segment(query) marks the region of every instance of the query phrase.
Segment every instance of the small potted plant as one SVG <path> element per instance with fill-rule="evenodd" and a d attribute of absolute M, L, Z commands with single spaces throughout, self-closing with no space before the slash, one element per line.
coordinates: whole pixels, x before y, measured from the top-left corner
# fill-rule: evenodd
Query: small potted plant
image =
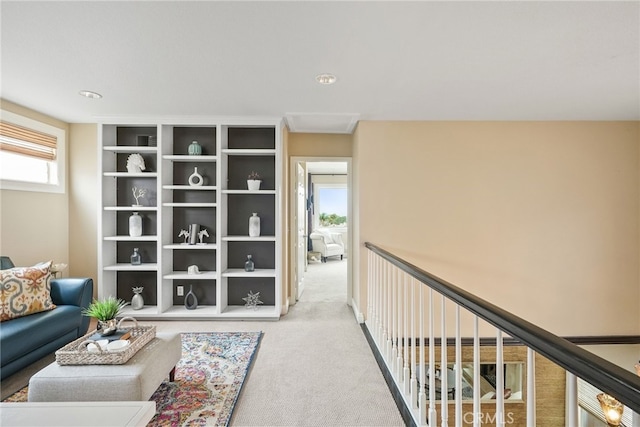
<path fill-rule="evenodd" d="M 260 189 L 261 179 L 261 177 L 257 172 L 253 171 L 248 175 L 247 181 L 247 185 L 249 190 L 254 191 L 256 191 Z"/>
<path fill-rule="evenodd" d="M 102 300 L 94 300 L 87 308 L 82 311 L 83 315 L 94 318 L 98 320 L 97 331 L 103 336 L 109 336 L 116 332 L 117 328 L 117 321 L 116 317 L 121 314 L 122 309 L 129 303 L 111 296 Z"/>

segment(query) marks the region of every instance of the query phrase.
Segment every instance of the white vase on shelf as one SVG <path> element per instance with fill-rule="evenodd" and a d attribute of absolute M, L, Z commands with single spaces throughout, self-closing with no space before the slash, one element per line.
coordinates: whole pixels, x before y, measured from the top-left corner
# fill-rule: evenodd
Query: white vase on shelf
<path fill-rule="evenodd" d="M 133 212 L 133 213 L 129 218 L 129 235 L 132 237 L 138 237 L 142 236 L 142 219 L 137 212 Z"/>
<path fill-rule="evenodd" d="M 252 215 L 249 219 L 249 236 L 252 237 L 256 237 L 260 236 L 260 217 L 256 214 L 258 213 L 252 213 Z"/>
<path fill-rule="evenodd" d="M 139 310 L 143 308 L 144 306 L 144 300 L 141 294 L 142 290 L 143 292 L 143 287 L 133 287 L 132 289 L 134 293 L 133 297 L 132 298 L 131 305 L 134 310 Z"/>
<path fill-rule="evenodd" d="M 203 176 L 202 175 L 198 173 L 198 168 L 194 166 L 194 173 L 189 176 L 188 181 L 190 186 L 202 186 L 204 182 Z"/>

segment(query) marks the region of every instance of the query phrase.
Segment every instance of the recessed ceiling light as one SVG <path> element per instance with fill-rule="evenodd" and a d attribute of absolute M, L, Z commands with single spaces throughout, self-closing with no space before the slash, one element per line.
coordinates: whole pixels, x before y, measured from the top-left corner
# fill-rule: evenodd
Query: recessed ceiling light
<path fill-rule="evenodd" d="M 98 99 L 102 98 L 102 95 L 96 92 L 86 90 L 82 90 L 78 93 L 82 96 L 93 99 Z"/>
<path fill-rule="evenodd" d="M 321 84 L 326 85 L 330 85 L 336 82 L 337 79 L 335 75 L 327 73 L 323 73 L 316 76 L 316 81 Z"/>

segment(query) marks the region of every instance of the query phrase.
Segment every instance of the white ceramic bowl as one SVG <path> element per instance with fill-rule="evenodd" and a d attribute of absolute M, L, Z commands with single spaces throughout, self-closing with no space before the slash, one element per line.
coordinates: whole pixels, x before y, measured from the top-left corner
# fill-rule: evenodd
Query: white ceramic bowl
<path fill-rule="evenodd" d="M 106 350 L 109 342 L 109 340 L 105 339 L 101 340 L 96 340 L 96 344 L 90 343 L 87 345 L 87 350 L 90 352 L 98 352 L 98 348 L 97 345 L 99 345 L 102 350 Z"/>
<path fill-rule="evenodd" d="M 107 345 L 107 350 L 110 351 L 120 351 L 125 349 L 126 348 L 130 345 L 130 341 L 128 340 L 114 340 Z"/>

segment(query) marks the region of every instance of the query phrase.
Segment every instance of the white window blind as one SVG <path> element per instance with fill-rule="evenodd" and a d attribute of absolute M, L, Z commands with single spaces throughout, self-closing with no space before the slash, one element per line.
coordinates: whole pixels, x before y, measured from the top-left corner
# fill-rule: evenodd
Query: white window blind
<path fill-rule="evenodd" d="M 56 159 L 57 145 L 57 137 L 46 133 L 30 129 L 8 122 L 0 121 L 0 150 L 7 151 L 28 156 L 42 159 L 52 161 Z"/>

